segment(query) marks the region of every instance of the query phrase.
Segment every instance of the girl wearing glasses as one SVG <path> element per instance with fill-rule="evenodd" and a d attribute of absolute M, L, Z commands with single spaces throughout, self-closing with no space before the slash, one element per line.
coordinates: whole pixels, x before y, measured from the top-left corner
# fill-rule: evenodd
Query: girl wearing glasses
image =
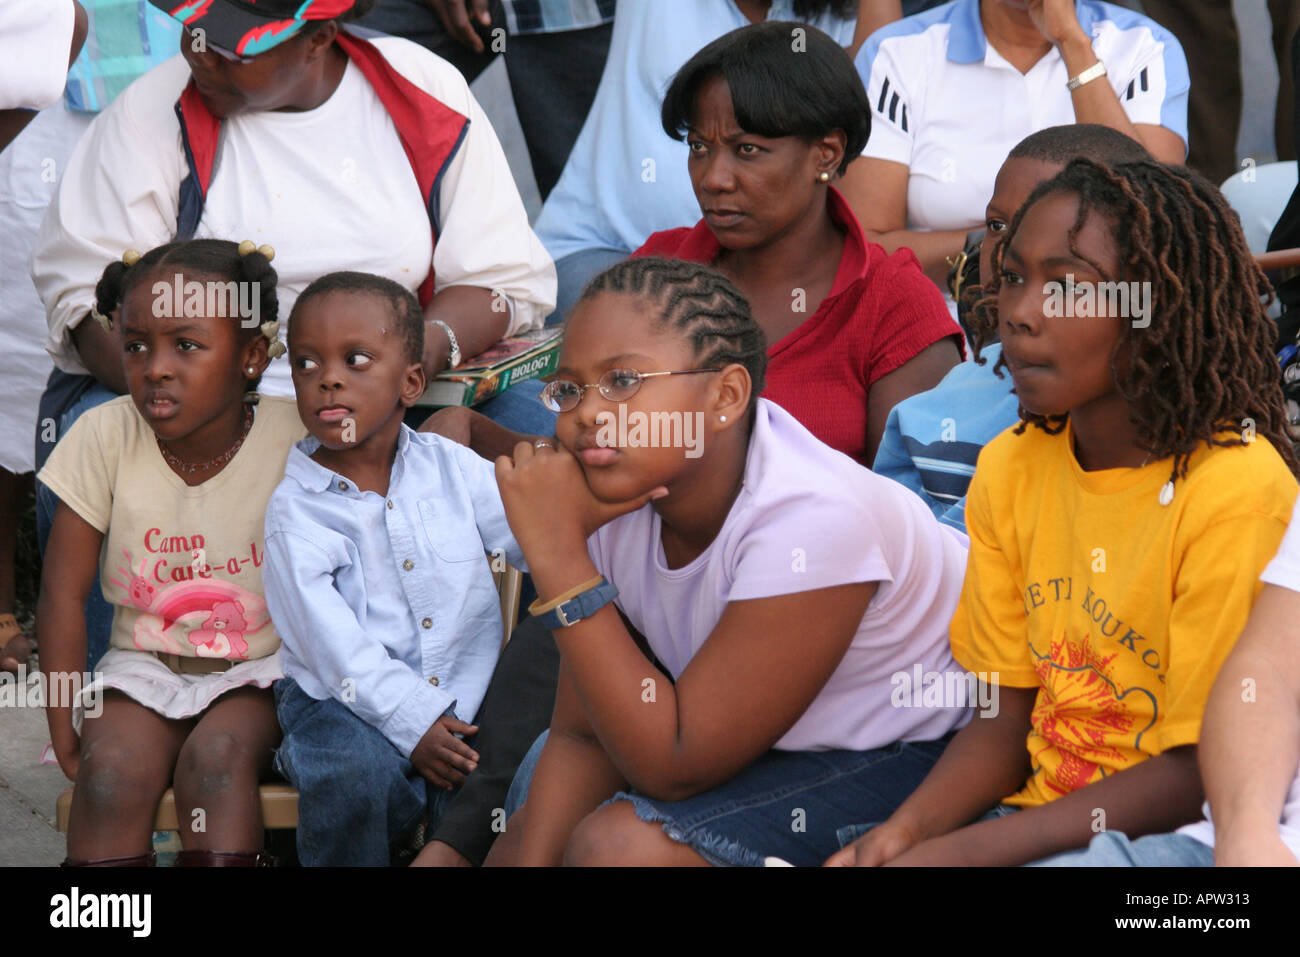
<path fill-rule="evenodd" d="M 512 529 L 528 561 L 540 598 L 531 611 L 552 629 L 562 657 L 556 706 L 527 797 L 489 856 L 489 863 L 759 865 L 768 857 L 813 866 L 838 848 L 849 824 L 883 818 L 910 793 L 969 714 L 963 694 L 950 701 L 910 692 L 918 673 L 949 687 L 960 685 L 946 639 L 965 564 L 965 549 L 913 495 L 828 448 L 779 405 L 760 397 L 767 363 L 766 338 L 736 286 L 704 265 L 643 257 L 617 265 L 594 279 L 571 316 L 559 368 L 543 396 L 558 411 L 556 439 L 522 443 L 497 461 L 497 476 Z M 637 422 L 699 422 L 696 454 L 649 428 L 637 439 Z M 613 444 L 604 429 L 619 422 Z"/>

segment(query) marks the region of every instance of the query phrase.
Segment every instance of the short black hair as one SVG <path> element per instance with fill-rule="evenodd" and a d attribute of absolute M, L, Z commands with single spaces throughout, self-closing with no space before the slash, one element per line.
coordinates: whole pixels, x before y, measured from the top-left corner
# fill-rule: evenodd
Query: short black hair
<path fill-rule="evenodd" d="M 1015 146 L 1008 155 L 1008 159 L 1017 158 L 1032 159 L 1055 164 L 1064 165 L 1077 158 L 1090 158 L 1107 166 L 1151 160 L 1151 155 L 1141 143 L 1111 127 L 1089 123 L 1076 123 L 1049 127 L 1032 133 Z"/>
<path fill-rule="evenodd" d="M 694 115 L 698 90 L 709 80 L 721 76 L 728 85 L 737 121 L 745 131 L 771 138 L 797 136 L 812 142 L 841 129 L 847 137 L 840 173 L 863 151 L 871 133 L 871 108 L 862 80 L 846 51 L 824 32 L 807 24 L 789 21 L 769 21 L 736 29 L 705 46 L 678 71 L 665 96 L 661 114 L 662 127 L 670 137 L 683 141 Z"/>
<path fill-rule="evenodd" d="M 424 346 L 424 316 L 418 300 L 412 292 L 393 280 L 377 275 L 352 271 L 338 271 L 323 276 L 315 280 L 300 294 L 290 313 L 288 335 L 292 337 L 293 321 L 307 302 L 329 293 L 344 292 L 374 296 L 384 301 L 392 310 L 407 358 L 412 363 L 422 363 Z"/>
<path fill-rule="evenodd" d="M 767 346 L 765 334 L 753 316 L 750 305 L 741 292 L 722 274 L 707 266 L 683 260 L 642 257 L 622 261 L 600 273 L 586 286 L 578 302 L 582 303 L 601 293 L 626 295 L 643 301 L 656 329 L 670 329 L 690 341 L 698 366 L 722 368 L 733 363 L 742 364 L 750 375 L 752 389 L 747 412 L 753 409 L 765 385 Z"/>

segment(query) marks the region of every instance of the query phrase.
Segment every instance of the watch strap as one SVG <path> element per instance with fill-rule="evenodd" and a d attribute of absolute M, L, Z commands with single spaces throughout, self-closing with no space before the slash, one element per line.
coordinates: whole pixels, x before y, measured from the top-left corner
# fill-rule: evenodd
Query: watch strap
<path fill-rule="evenodd" d="M 613 600 L 618 594 L 618 588 L 601 576 L 599 583 L 563 601 L 550 609 L 540 613 L 541 622 L 549 630 L 569 627 L 580 621 L 590 617 Z"/>

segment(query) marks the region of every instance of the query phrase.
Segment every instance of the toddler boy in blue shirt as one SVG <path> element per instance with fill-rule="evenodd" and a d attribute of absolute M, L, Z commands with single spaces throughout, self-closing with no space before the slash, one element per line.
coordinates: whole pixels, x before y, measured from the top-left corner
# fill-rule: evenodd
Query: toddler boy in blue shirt
<path fill-rule="evenodd" d="M 300 792 L 297 843 L 303 865 L 388 865 L 392 846 L 411 834 L 425 816 L 435 821 L 446 798 L 477 766 L 478 754 L 457 735 L 473 735 L 472 721 L 484 695 L 502 644 L 500 608 L 486 551 L 521 568 L 524 561 L 507 523 L 491 463 L 443 437 L 415 432 L 403 424 L 403 413 L 423 394 L 423 315 L 415 296 L 395 282 L 367 274 L 344 272 L 321 277 L 304 290 L 289 317 L 288 354 L 301 418 L 310 434 L 290 450 L 284 477 L 267 507 L 264 582 L 267 602 L 282 643 L 283 679 L 275 684 L 276 711 L 284 734 L 275 765 Z"/>

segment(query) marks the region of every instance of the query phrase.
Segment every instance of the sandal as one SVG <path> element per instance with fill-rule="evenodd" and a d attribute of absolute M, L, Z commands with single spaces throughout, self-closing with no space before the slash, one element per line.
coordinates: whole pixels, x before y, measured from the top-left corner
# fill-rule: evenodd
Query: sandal
<path fill-rule="evenodd" d="M 19 667 L 27 663 L 36 648 L 34 636 L 22 631 L 14 614 L 0 614 L 0 671 L 16 673 Z"/>

